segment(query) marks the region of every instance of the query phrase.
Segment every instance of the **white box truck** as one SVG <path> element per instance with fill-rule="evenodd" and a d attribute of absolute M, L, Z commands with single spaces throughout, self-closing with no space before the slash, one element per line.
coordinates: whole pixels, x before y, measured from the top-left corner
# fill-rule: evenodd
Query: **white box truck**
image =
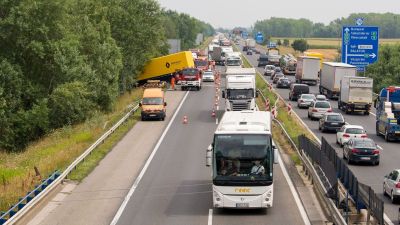
<path fill-rule="evenodd" d="M 365 116 L 369 114 L 373 99 L 373 79 L 365 77 L 346 77 L 348 76 L 342 78 L 340 85 L 340 93 L 338 101 L 338 107 L 342 110 L 347 113 L 358 112 L 364 112 Z"/>
<path fill-rule="evenodd" d="M 243 111 L 239 112 L 225 112 L 214 134 L 213 143 L 207 148 L 206 155 L 206 166 L 212 167 L 212 189 L 213 207 L 218 208 L 234 208 L 238 209 L 261 208 L 269 208 L 273 207 L 273 192 L 274 172 L 273 168 L 274 164 L 278 162 L 278 154 L 277 150 L 274 146 L 272 137 L 271 116 L 270 112 L 258 111 Z"/>
<path fill-rule="evenodd" d="M 324 94 L 325 95 L 329 98 L 331 99 L 340 97 L 339 96 L 340 90 L 340 82 L 342 78 L 346 76 L 355 77 L 357 72 L 356 67 L 349 64 L 342 63 L 336 62 L 324 62 L 322 68 L 322 70 L 320 76 L 320 83 L 319 90 L 320 94 Z"/>
<path fill-rule="evenodd" d="M 256 77 L 256 72 L 255 68 L 228 68 L 226 71 L 225 88 L 222 92 L 222 96 L 225 100 L 225 110 L 228 111 L 254 110 L 256 110 L 256 96 L 257 98 L 255 75 Z"/>
<path fill-rule="evenodd" d="M 315 57 L 301 56 L 297 58 L 296 75 L 295 74 L 296 83 L 305 83 L 310 84 L 317 85 L 318 78 L 320 67 L 320 59 Z"/>

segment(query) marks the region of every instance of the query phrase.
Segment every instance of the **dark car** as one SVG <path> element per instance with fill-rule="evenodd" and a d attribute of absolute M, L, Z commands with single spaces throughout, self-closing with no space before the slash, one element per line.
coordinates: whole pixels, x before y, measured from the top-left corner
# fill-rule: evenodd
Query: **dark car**
<path fill-rule="evenodd" d="M 344 144 L 343 151 L 343 159 L 347 159 L 348 164 L 355 162 L 359 163 L 360 162 L 368 162 L 373 164 L 374 165 L 379 165 L 380 159 L 380 151 L 378 147 L 374 141 L 372 139 L 368 138 L 353 138 Z"/>
<path fill-rule="evenodd" d="M 268 56 L 264 54 L 261 54 L 257 60 L 258 61 L 258 65 L 256 66 L 260 67 L 263 67 L 267 65 L 268 60 Z"/>
<path fill-rule="evenodd" d="M 319 121 L 319 130 L 323 131 L 321 132 L 329 131 L 333 131 L 337 132 L 345 123 L 343 116 L 339 113 L 325 113 L 321 119 Z"/>
<path fill-rule="evenodd" d="M 253 54 L 251 50 L 247 50 L 246 54 L 248 55 L 252 55 Z"/>
<path fill-rule="evenodd" d="M 277 85 L 276 87 L 279 88 L 289 88 L 291 83 L 290 79 L 289 79 L 285 77 L 284 77 L 282 78 L 281 78 L 278 80 Z"/>
<path fill-rule="evenodd" d="M 277 74 L 274 76 L 273 83 L 276 84 L 280 78 L 284 78 L 285 76 L 282 72 L 281 74 Z"/>
<path fill-rule="evenodd" d="M 291 84 L 290 89 L 289 96 L 289 100 L 296 101 L 302 93 L 303 94 L 309 94 L 309 86 L 305 84 Z"/>
<path fill-rule="evenodd" d="M 283 74 L 282 69 L 279 67 L 275 67 L 273 74 L 271 74 L 271 80 L 273 80 L 275 75 L 279 74 Z"/>
<path fill-rule="evenodd" d="M 242 52 L 243 51 L 248 51 L 248 47 L 247 46 L 243 46 Z"/>

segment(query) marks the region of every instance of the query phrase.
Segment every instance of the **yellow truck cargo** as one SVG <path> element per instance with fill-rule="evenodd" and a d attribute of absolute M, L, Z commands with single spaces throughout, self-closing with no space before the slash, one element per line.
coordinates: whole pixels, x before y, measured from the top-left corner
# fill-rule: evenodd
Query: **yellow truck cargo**
<path fill-rule="evenodd" d="M 153 79 L 166 80 L 162 78 L 167 78 L 167 76 L 171 74 L 181 70 L 188 67 L 194 67 L 194 62 L 192 54 L 190 51 L 184 51 L 152 59 L 148 62 L 144 68 L 143 73 L 139 75 L 137 79 L 139 82 L 143 82 L 149 79 Z"/>

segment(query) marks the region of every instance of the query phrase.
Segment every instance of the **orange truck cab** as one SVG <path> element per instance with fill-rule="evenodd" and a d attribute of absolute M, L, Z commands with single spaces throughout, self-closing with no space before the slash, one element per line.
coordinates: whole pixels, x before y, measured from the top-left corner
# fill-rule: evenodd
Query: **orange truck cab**
<path fill-rule="evenodd" d="M 142 121 L 149 119 L 155 119 L 164 120 L 166 116 L 166 108 L 167 104 L 165 101 L 165 97 L 164 92 L 162 88 L 156 88 L 151 87 L 153 88 L 147 88 L 144 90 L 143 97 L 139 105 L 141 108 L 141 117 Z"/>

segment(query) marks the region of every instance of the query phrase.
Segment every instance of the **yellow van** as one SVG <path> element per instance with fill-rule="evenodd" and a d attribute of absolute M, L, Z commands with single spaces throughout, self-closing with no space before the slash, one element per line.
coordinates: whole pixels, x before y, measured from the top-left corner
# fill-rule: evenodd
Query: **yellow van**
<path fill-rule="evenodd" d="M 162 88 L 146 88 L 143 93 L 143 97 L 139 105 L 141 108 L 141 117 L 142 121 L 149 119 L 157 119 L 164 120 L 166 115 L 166 108 L 167 104 L 165 100 L 164 92 Z"/>

